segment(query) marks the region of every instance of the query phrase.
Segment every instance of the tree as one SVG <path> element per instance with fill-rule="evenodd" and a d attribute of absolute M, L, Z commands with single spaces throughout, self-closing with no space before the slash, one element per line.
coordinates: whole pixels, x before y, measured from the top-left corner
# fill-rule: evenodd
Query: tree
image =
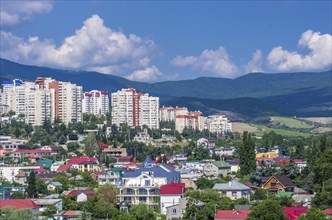
<path fill-rule="evenodd" d="M 136 205 L 130 208 L 130 214 L 134 216 L 137 220 L 144 220 L 155 219 L 156 217 L 156 216 L 152 209 L 148 209 L 147 205 L 141 203 L 141 204 Z"/>
<path fill-rule="evenodd" d="M 122 211 L 124 212 L 119 212 L 121 213 L 113 218 L 116 220 L 136 220 L 136 219 L 132 214 Z"/>
<path fill-rule="evenodd" d="M 214 182 L 206 178 L 201 177 L 196 181 L 196 185 L 198 189 L 205 189 L 212 188 L 214 186 Z"/>
<path fill-rule="evenodd" d="M 63 135 L 61 135 L 58 140 L 58 143 L 61 144 L 61 145 L 66 143 L 67 142 L 67 138 Z"/>
<path fill-rule="evenodd" d="M 303 214 L 298 218 L 296 219 L 299 220 L 322 220 L 326 219 L 326 217 L 325 213 L 320 210 L 317 208 L 311 208 L 306 212 L 308 213 Z"/>
<path fill-rule="evenodd" d="M 240 147 L 239 155 L 240 163 L 240 173 L 243 175 L 247 175 L 256 170 L 256 163 L 255 156 L 256 158 L 255 151 L 255 146 L 254 142 L 251 137 L 251 135 L 249 132 L 245 131 L 244 130 L 242 144 Z"/>
<path fill-rule="evenodd" d="M 21 220 L 25 220 L 34 219 L 35 216 L 34 215 L 30 209 L 24 209 L 18 210 L 12 207 L 6 207 L 2 209 L 0 209 L 0 219 L 12 220 L 16 220 L 20 219 Z"/>
<path fill-rule="evenodd" d="M 332 179 L 332 148 L 325 151 L 325 152 L 320 154 L 316 160 L 314 162 L 313 169 L 314 179 L 314 183 L 321 184 L 325 181 L 329 179 Z"/>
<path fill-rule="evenodd" d="M 102 199 L 103 200 L 97 200 L 97 201 L 94 206 L 94 209 L 92 213 L 95 218 L 100 219 L 111 219 L 115 216 L 117 215 L 118 211 L 114 204 L 108 202 Z"/>
<path fill-rule="evenodd" d="M 277 200 L 271 199 L 267 199 L 269 200 L 264 200 L 255 204 L 248 216 L 247 220 L 264 220 L 268 219 L 279 220 L 287 220 L 288 218 L 283 214 L 283 210 Z"/>
<path fill-rule="evenodd" d="M 325 187 L 320 188 L 312 200 L 312 206 L 317 208 L 324 209 L 328 208 L 332 206 L 332 178 L 323 183 L 323 186 Z"/>
<path fill-rule="evenodd" d="M 28 179 L 28 186 L 26 190 L 27 194 L 27 197 L 30 198 L 37 198 L 38 196 L 37 190 L 36 179 L 34 171 L 31 171 Z"/>
<path fill-rule="evenodd" d="M 38 194 L 42 194 L 44 195 L 48 193 L 47 187 L 46 183 L 42 180 L 40 179 L 36 179 L 36 186 Z"/>
<path fill-rule="evenodd" d="M 91 157 L 93 156 L 95 152 L 94 153 L 96 141 L 96 137 L 94 133 L 89 133 L 87 138 L 84 141 L 85 147 L 85 151 L 86 155 Z"/>
<path fill-rule="evenodd" d="M 47 208 L 41 213 L 43 217 L 44 216 L 45 216 L 49 218 L 52 218 L 54 215 L 55 214 L 57 213 L 57 209 L 55 205 L 50 205 L 52 206 L 47 206 Z"/>
<path fill-rule="evenodd" d="M 253 197 L 255 200 L 263 200 L 267 199 L 268 195 L 267 189 L 266 191 L 264 188 L 257 188 L 257 189 L 254 194 Z"/>
<path fill-rule="evenodd" d="M 109 203 L 116 204 L 117 198 L 117 188 L 110 184 L 105 184 L 98 188 L 97 193 L 96 191 L 96 196 L 98 200 L 103 200 Z"/>
<path fill-rule="evenodd" d="M 63 210 L 77 210 L 78 205 L 76 201 L 76 197 L 74 196 L 65 196 L 65 195 L 61 197 L 62 199 Z"/>

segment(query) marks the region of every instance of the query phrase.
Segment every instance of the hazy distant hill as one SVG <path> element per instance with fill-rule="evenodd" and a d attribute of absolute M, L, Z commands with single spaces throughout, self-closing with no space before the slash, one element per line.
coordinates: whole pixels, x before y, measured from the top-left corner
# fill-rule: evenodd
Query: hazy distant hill
<path fill-rule="evenodd" d="M 192 110 L 199 109 L 205 112 L 217 112 L 220 110 L 231 111 L 246 116 L 251 117 L 267 114 L 271 112 L 287 115 L 310 116 L 327 116 L 331 115 L 331 86 L 332 71 L 313 73 L 278 73 L 272 74 L 256 73 L 252 73 L 233 79 L 210 77 L 203 77 L 192 80 L 170 81 L 154 83 L 146 83 L 131 81 L 124 78 L 95 72 L 83 71 L 72 71 L 24 65 L 9 61 L 4 59 L 0 59 L 0 81 L 7 79 L 20 78 L 26 80 L 33 80 L 39 76 L 49 76 L 64 81 L 68 81 L 82 85 L 85 91 L 96 89 L 114 92 L 122 88 L 131 87 L 136 88 L 138 91 L 145 92 L 161 97 L 161 103 L 172 105 L 179 103 L 178 105 L 188 106 Z"/>

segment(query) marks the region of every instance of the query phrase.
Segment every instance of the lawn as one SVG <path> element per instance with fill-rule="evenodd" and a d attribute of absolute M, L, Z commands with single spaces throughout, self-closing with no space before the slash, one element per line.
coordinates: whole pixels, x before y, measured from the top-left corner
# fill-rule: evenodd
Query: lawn
<path fill-rule="evenodd" d="M 255 125 L 260 129 L 256 132 L 255 133 L 260 136 L 261 136 L 265 133 L 269 133 L 269 132 L 273 131 L 284 136 L 292 136 L 294 137 L 299 136 L 308 137 L 312 134 L 308 133 L 305 133 L 296 131 L 292 131 L 284 129 L 271 128 L 261 125 Z"/>
<path fill-rule="evenodd" d="M 277 122 L 290 128 L 300 128 L 298 129 L 305 128 L 310 128 L 313 126 L 309 124 L 300 120 L 292 118 L 282 117 L 272 116 L 271 119 L 273 122 Z"/>

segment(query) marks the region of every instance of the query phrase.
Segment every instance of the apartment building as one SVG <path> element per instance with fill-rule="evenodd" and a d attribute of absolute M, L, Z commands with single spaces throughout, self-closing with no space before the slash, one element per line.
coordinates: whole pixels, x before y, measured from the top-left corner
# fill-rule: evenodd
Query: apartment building
<path fill-rule="evenodd" d="M 183 107 L 177 107 L 177 105 L 174 109 L 174 107 L 166 107 L 162 106 L 164 107 L 160 108 L 160 121 L 174 121 L 176 120 L 176 116 L 181 115 L 187 115 L 189 112 L 187 108 Z"/>
<path fill-rule="evenodd" d="M 176 130 L 181 133 L 182 133 L 183 129 L 186 128 L 190 128 L 200 130 L 200 131 L 204 129 L 204 118 L 202 112 L 198 111 L 193 111 L 195 112 L 188 112 L 188 114 L 184 115 L 180 115 L 176 116 L 175 124 Z"/>
<path fill-rule="evenodd" d="M 223 132 L 227 131 L 232 131 L 232 125 L 224 115 L 211 115 L 213 116 L 208 116 L 206 120 L 205 127 L 207 129 L 211 132 L 219 134 L 225 133 Z"/>
<path fill-rule="evenodd" d="M 83 113 L 85 113 L 97 115 L 104 115 L 109 112 L 109 93 L 107 92 L 100 91 L 96 90 L 92 90 L 92 91 L 83 93 L 82 102 L 82 109 Z"/>
<path fill-rule="evenodd" d="M 147 125 L 149 128 L 153 128 L 155 129 L 159 128 L 159 97 L 152 97 L 147 94 L 136 92 L 136 90 L 132 88 L 127 89 L 123 89 L 111 94 L 112 118 L 112 123 L 118 125 L 125 123 L 132 127 Z"/>

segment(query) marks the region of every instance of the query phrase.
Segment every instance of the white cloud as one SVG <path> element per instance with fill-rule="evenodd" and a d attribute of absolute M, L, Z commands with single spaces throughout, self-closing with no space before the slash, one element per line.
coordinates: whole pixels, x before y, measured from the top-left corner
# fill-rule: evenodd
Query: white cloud
<path fill-rule="evenodd" d="M 247 64 L 244 68 L 245 68 L 246 73 L 259 72 L 263 72 L 262 67 L 262 51 L 258 49 L 253 53 L 253 57 L 252 58 Z"/>
<path fill-rule="evenodd" d="M 153 40 L 144 39 L 133 34 L 127 36 L 120 31 L 113 30 L 105 26 L 103 20 L 96 14 L 85 20 L 83 25 L 80 29 L 76 30 L 74 35 L 65 38 L 59 48 L 50 40 L 46 39 L 42 40 L 35 36 L 26 40 L 16 36 L 9 32 L 1 31 L 1 57 L 21 63 L 45 66 L 75 69 L 82 69 L 99 71 L 105 73 L 109 73 L 122 75 L 135 70 L 144 68 L 149 65 L 153 53 L 157 47 Z"/>
<path fill-rule="evenodd" d="M 136 81 L 154 81 L 159 80 L 157 79 L 163 75 L 159 70 L 157 67 L 153 66 L 149 67 L 145 67 L 145 68 L 141 70 L 137 70 L 132 73 L 131 75 L 127 76 L 128 79 Z"/>
<path fill-rule="evenodd" d="M 309 53 L 307 55 L 303 55 L 295 51 L 291 52 L 284 49 L 280 46 L 273 48 L 268 55 L 267 60 L 269 64 L 272 69 L 284 72 L 287 71 L 304 71 L 319 70 L 328 67 L 332 66 L 332 35 L 328 34 L 322 34 L 319 32 L 313 32 L 311 29 L 303 33 L 298 43 L 298 46 L 309 50 Z"/>
<path fill-rule="evenodd" d="M 53 3 L 50 1 L 42 0 L 38 0 L 40 1 L 3 1 L 1 2 L 0 13 L 0 20 L 1 26 L 2 28 L 11 27 L 15 26 L 23 22 L 30 20 L 32 15 L 34 14 L 43 13 L 47 13 L 51 11 L 53 7 Z"/>
<path fill-rule="evenodd" d="M 231 61 L 227 52 L 223 47 L 220 47 L 216 50 L 205 50 L 198 56 L 189 56 L 185 57 L 179 56 L 176 57 L 170 62 L 174 65 L 183 67 L 187 66 L 191 66 L 195 69 L 216 74 L 220 76 L 227 77 L 234 77 L 238 73 L 238 69 Z"/>

